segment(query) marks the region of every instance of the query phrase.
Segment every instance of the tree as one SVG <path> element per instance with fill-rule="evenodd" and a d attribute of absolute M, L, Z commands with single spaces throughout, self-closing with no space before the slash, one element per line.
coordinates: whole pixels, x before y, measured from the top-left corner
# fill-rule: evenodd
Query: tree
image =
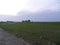
<path fill-rule="evenodd" d="M 23 20 L 22 22 L 32 22 L 29 20 L 24 20 L 26 21 Z"/>

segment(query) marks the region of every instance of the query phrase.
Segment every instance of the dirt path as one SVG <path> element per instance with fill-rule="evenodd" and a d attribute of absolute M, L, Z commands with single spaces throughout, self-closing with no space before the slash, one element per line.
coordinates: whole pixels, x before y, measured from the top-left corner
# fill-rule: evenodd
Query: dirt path
<path fill-rule="evenodd" d="M 23 39 L 15 37 L 15 36 L 5 31 L 1 28 L 0 29 L 0 45 L 29 45 L 31 44 L 26 43 Z"/>

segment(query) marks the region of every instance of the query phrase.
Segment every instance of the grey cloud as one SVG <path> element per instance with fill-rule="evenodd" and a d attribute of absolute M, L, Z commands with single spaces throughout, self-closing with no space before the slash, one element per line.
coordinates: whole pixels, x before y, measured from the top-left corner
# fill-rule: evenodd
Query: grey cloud
<path fill-rule="evenodd" d="M 23 15 L 19 14 L 18 15 L 19 19 L 20 18 L 23 20 L 28 20 L 29 19 L 33 21 L 60 21 L 60 11 L 59 10 L 57 11 L 52 11 L 48 10 L 50 11 L 46 11 L 38 12 L 40 11 L 33 13 L 28 13 L 24 14 L 23 12 Z M 21 17 L 22 17 L 23 18 L 21 18 Z"/>
<path fill-rule="evenodd" d="M 0 21 L 9 21 L 7 20 L 12 21 L 16 21 L 29 20 L 30 19 L 32 21 L 45 21 L 43 22 L 48 21 L 48 22 L 51 21 L 59 21 L 60 23 L 60 10 L 54 11 L 48 10 L 47 10 L 40 12 L 40 11 L 33 13 L 29 11 L 24 11 L 17 13 L 17 16 L 6 16 L 0 15 Z"/>
<path fill-rule="evenodd" d="M 0 15 L 0 21 L 18 21 L 18 17 L 16 16 L 10 16 L 4 15 Z"/>

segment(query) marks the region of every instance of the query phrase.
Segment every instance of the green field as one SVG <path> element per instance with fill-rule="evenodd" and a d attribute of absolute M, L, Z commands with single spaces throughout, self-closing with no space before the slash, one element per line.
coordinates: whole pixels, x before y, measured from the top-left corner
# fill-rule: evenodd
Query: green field
<path fill-rule="evenodd" d="M 19 23 L 15 23 L 11 24 L 5 23 L 0 23 L 0 27 L 6 30 L 7 31 L 12 32 L 10 33 L 16 34 L 17 37 L 22 37 L 24 40 L 35 43 L 40 41 L 43 40 L 48 40 L 57 44 L 58 45 L 60 45 L 60 22 L 23 22 Z"/>

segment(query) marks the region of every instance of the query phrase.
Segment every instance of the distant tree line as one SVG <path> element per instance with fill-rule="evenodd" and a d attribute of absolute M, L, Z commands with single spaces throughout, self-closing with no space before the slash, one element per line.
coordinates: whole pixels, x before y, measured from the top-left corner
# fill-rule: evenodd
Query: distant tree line
<path fill-rule="evenodd" d="M 29 20 L 22 20 L 22 22 L 32 22 Z"/>

